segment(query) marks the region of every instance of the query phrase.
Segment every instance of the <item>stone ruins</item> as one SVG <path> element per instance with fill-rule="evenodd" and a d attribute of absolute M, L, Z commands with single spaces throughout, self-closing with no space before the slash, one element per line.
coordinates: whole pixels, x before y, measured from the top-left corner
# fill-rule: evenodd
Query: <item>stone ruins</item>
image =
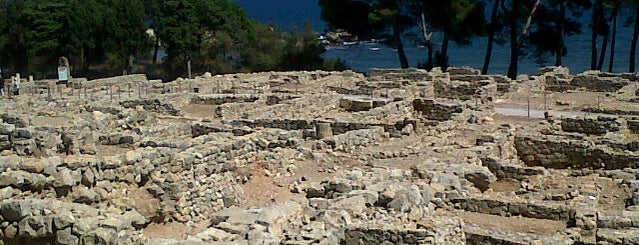
<path fill-rule="evenodd" d="M 408 244 L 639 244 L 639 84 L 636 74 L 613 74 L 590 71 L 574 75 L 562 67 L 549 67 L 532 76 L 521 75 L 516 81 L 497 75 L 482 75 L 472 68 L 451 68 L 447 71 L 372 69 L 369 76 L 352 72 L 275 72 L 248 74 L 210 75 L 164 83 L 135 75 L 96 80 L 74 79 L 71 86 L 56 86 L 54 80 L 22 82 L 21 95 L 0 100 L 0 244 Z"/>

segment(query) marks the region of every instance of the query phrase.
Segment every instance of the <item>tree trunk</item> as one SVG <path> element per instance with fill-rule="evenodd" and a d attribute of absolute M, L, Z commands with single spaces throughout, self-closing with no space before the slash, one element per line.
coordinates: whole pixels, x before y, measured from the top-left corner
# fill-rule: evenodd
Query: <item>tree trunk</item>
<path fill-rule="evenodd" d="M 399 57 L 400 63 L 402 69 L 405 69 L 409 67 L 408 61 L 405 53 L 401 39 L 401 32 L 398 21 L 394 19 L 393 28 L 393 34 L 395 41 L 397 45 L 397 52 Z"/>
<path fill-rule="evenodd" d="M 448 53 L 449 38 L 448 31 L 445 31 L 442 42 L 442 44 L 439 55 L 438 60 L 438 66 L 440 66 L 442 70 L 442 71 L 446 71 L 449 65 L 448 62 Z"/>
<path fill-rule="evenodd" d="M 565 46 L 564 42 L 565 28 L 566 3 L 567 0 L 562 0 L 560 1 L 559 26 L 559 37 L 557 45 L 556 59 L 555 66 L 562 66 L 562 59 L 564 54 Z"/>
<path fill-rule="evenodd" d="M 432 37 L 433 32 L 428 32 L 426 25 L 426 19 L 424 14 L 422 10 L 421 17 L 421 24 L 422 34 L 424 39 L 424 43 L 427 49 L 427 61 L 426 66 L 427 70 L 428 70 L 432 69 L 433 65 L 433 43 L 431 39 Z"/>
<path fill-rule="evenodd" d="M 618 9 L 616 6 L 612 14 L 613 21 L 612 32 L 611 44 L 610 51 L 610 57 L 608 69 L 608 72 L 612 72 L 613 70 L 615 52 L 616 36 L 617 29 Z"/>
<path fill-rule="evenodd" d="M 160 40 L 156 32 L 155 37 L 155 41 L 153 57 L 153 64 L 156 64 L 158 56 L 160 43 Z"/>
<path fill-rule="evenodd" d="M 491 22 L 489 28 L 489 33 L 488 40 L 485 57 L 481 73 L 485 75 L 486 74 L 488 74 L 488 70 L 492 54 L 493 45 L 497 22 L 497 16 L 498 8 L 500 4 L 501 0 L 494 0 L 494 5 L 492 11 L 491 18 Z"/>
<path fill-rule="evenodd" d="M 635 16 L 633 32 L 632 41 L 630 52 L 629 69 L 630 74 L 635 72 L 635 61 L 637 45 L 637 41 L 639 34 L 639 7 L 635 12 Z"/>
<path fill-rule="evenodd" d="M 520 5 L 520 0 L 513 0 L 511 4 L 512 8 L 511 16 L 510 16 L 508 25 L 509 25 L 510 50 L 510 61 L 507 76 L 512 79 L 516 79 L 518 67 L 519 49 L 518 34 L 518 30 L 517 21 L 519 17 Z"/>
<path fill-rule="evenodd" d="M 597 68 L 597 63 L 598 59 L 597 57 L 598 53 L 597 46 L 597 42 L 599 23 L 601 17 L 600 14 L 600 9 L 602 2 L 602 0 L 595 0 L 594 6 L 592 12 L 592 17 L 591 30 L 592 28 L 591 37 L 591 64 L 590 69 L 592 70 L 596 70 Z"/>
<path fill-rule="evenodd" d="M 602 70 L 605 58 L 606 50 L 607 52 L 607 47 L 609 40 L 609 35 L 608 37 L 607 35 L 603 37 L 603 40 L 598 63 L 597 70 Z"/>

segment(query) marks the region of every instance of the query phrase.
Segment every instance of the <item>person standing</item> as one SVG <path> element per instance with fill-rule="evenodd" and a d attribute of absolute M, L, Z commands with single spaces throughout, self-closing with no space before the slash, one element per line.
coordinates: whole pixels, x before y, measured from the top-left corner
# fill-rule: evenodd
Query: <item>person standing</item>
<path fill-rule="evenodd" d="M 13 90 L 14 88 L 13 94 L 15 95 L 19 95 L 20 85 L 20 79 L 17 77 L 16 77 L 13 84 Z"/>
<path fill-rule="evenodd" d="M 4 80 L 2 76 L 1 69 L 0 71 L 0 97 L 4 97 L 5 95 L 5 89 L 4 91 L 5 84 Z"/>

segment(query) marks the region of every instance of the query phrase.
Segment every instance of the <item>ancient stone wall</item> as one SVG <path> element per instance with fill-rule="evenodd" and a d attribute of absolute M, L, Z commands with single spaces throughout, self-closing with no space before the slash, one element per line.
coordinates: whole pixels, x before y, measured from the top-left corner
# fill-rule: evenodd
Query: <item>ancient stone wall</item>
<path fill-rule="evenodd" d="M 574 169 L 582 168 L 605 169 L 612 169 L 635 168 L 639 166 L 639 154 L 628 152 L 624 152 L 614 151 L 605 146 L 597 145 L 585 139 L 576 139 L 558 135 L 520 135 L 515 137 L 515 146 L 520 159 L 528 166 L 541 166 L 546 168 L 563 169 L 571 168 Z"/>
<path fill-rule="evenodd" d="M 562 118 L 561 125 L 563 131 L 568 132 L 574 132 L 583 133 L 589 135 L 603 135 L 609 132 L 617 132 L 621 130 L 622 124 L 618 118 L 610 117 L 602 117 L 601 116 L 594 118 L 572 118 L 570 117 Z"/>
<path fill-rule="evenodd" d="M 449 103 L 442 101 L 437 100 L 419 99 L 415 99 L 413 102 L 413 106 L 414 110 L 420 113 L 425 118 L 430 120 L 443 121 L 450 120 L 454 114 L 463 112 L 463 110 L 460 104 L 456 103 Z"/>

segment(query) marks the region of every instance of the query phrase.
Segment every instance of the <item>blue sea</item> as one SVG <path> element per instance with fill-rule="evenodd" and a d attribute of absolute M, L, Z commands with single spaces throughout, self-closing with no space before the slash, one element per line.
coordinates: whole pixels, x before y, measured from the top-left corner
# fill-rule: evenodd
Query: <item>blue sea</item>
<path fill-rule="evenodd" d="M 306 23 L 311 23 L 316 31 L 323 33 L 328 25 L 321 20 L 321 9 L 318 5 L 316 0 L 270 0 L 266 1 L 250 0 L 233 0 L 247 11 L 250 16 L 264 23 L 273 23 L 285 30 L 289 30 L 294 26 L 302 29 Z M 396 50 L 390 47 L 374 43 L 362 43 L 357 45 L 350 45 L 343 49 L 329 49 L 325 54 L 325 58 L 341 58 L 355 71 L 368 72 L 370 68 L 396 68 L 400 66 Z M 568 66 L 573 74 L 590 69 L 590 29 L 588 21 L 590 12 L 588 10 L 582 18 L 582 34 L 566 37 L 566 44 L 568 51 L 567 55 L 564 59 L 564 66 Z M 468 66 L 481 69 L 486 51 L 487 38 L 476 38 L 470 46 L 459 46 L 453 45 L 449 50 L 449 63 L 454 66 Z M 623 12 L 619 19 L 615 57 L 614 72 L 628 72 L 630 43 L 631 43 L 632 28 L 624 25 L 630 13 Z M 510 53 L 508 45 L 495 45 L 493 51 L 489 73 L 496 74 L 503 74 L 507 72 Z M 418 47 L 415 41 L 407 38 L 404 43 L 409 62 L 412 67 L 426 60 L 426 49 Z M 519 74 L 537 74 L 539 67 L 554 64 L 554 57 L 549 57 L 546 64 L 537 64 L 532 57 L 522 57 L 519 66 Z M 607 71 L 609 54 L 607 54 L 603 69 Z M 442 39 L 435 36 L 435 42 Z M 436 44 L 435 51 L 440 48 Z"/>

